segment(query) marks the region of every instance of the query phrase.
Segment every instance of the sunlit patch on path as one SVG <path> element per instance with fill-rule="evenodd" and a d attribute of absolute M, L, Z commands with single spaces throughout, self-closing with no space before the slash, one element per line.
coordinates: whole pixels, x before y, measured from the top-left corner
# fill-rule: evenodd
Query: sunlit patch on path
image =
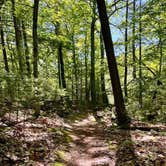
<path fill-rule="evenodd" d="M 108 144 L 104 138 L 104 134 L 102 126 L 98 125 L 93 116 L 89 116 L 88 118 L 84 119 L 81 121 L 77 121 L 71 126 L 73 126 L 73 130 L 71 135 L 70 135 L 72 139 L 72 142 L 70 146 L 69 152 L 66 153 L 64 158 L 65 162 L 66 165 L 71 166 L 111 166 L 115 165 L 115 160 L 114 160 L 116 153 L 117 152 L 112 153 L 109 149 L 109 145 Z"/>

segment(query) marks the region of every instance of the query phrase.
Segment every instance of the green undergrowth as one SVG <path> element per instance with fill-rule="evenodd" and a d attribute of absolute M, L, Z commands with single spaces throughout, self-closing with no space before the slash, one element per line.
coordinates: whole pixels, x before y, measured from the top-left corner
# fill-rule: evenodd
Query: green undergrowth
<path fill-rule="evenodd" d="M 53 137 L 56 139 L 53 139 L 59 143 L 65 144 L 65 145 L 71 142 L 72 139 L 71 138 L 69 135 L 70 133 L 70 131 L 64 128 L 49 128 L 49 130 L 52 134 L 53 132 Z"/>

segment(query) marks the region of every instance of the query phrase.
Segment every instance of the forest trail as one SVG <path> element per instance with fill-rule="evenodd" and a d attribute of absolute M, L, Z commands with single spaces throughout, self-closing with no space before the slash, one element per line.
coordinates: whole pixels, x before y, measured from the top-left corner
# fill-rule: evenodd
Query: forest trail
<path fill-rule="evenodd" d="M 101 119 L 101 123 L 95 120 L 92 111 L 76 112 L 67 118 L 61 118 L 55 114 L 56 115 L 50 117 L 42 116 L 37 119 L 17 119 L 16 114 L 6 115 L 0 122 L 0 145 L 1 149 L 0 154 L 0 165 L 11 166 L 31 165 L 32 166 L 166 166 L 166 126 L 159 124 L 141 123 L 143 122 L 133 121 L 132 124 L 138 127 L 143 126 L 144 128 L 149 126 L 152 129 L 147 131 L 139 130 L 123 130 L 111 125 L 111 121 L 107 118 L 105 122 Z M 154 131 L 155 127 L 159 129 L 159 131 Z"/>
<path fill-rule="evenodd" d="M 95 120 L 93 114 L 90 114 L 86 117 L 81 118 L 70 123 L 71 128 L 68 136 L 72 139 L 70 141 L 68 144 L 67 149 L 62 156 L 63 156 L 61 162 L 63 166 L 117 166 L 166 166 L 166 148 L 165 150 L 166 145 L 165 126 L 157 126 L 161 129 L 164 127 L 164 132 L 159 133 L 152 130 L 148 132 L 139 130 L 132 130 L 134 131 L 119 129 L 112 126 L 108 126 L 112 122 L 108 121 L 105 123 L 100 123 Z M 159 151 L 156 149 L 160 149 Z"/>
<path fill-rule="evenodd" d="M 69 152 L 66 153 L 64 157 L 65 163 L 68 166 L 111 166 L 115 165 L 113 158 L 116 156 L 115 151 L 111 151 L 109 150 L 109 146 L 104 137 L 104 131 L 102 127 L 102 126 L 97 123 L 92 115 L 90 115 L 90 116 L 80 121 L 76 121 L 76 122 L 72 124 L 72 131 L 70 135 L 71 139 L 72 137 L 72 142 L 70 143 L 70 147 Z"/>

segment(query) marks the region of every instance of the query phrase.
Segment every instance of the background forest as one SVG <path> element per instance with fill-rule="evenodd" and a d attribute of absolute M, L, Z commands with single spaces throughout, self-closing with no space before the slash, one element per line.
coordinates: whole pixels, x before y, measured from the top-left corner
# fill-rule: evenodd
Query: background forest
<path fill-rule="evenodd" d="M 49 102 L 63 98 L 78 106 L 106 106 L 109 104 L 114 104 L 112 94 L 111 86 L 105 54 L 99 19 L 97 12 L 97 7 L 95 1 L 89 1 L 75 0 L 71 1 L 61 0 L 42 0 L 34 3 L 29 0 L 22 1 L 16 0 L 1 0 L 0 6 L 1 16 L 1 41 L 0 86 L 1 117 L 6 113 L 5 104 L 9 105 L 13 103 L 20 106 L 33 108 L 40 107 L 45 102 Z M 165 100 L 166 94 L 165 79 L 166 71 L 165 62 L 166 16 L 165 8 L 166 4 L 164 0 L 152 0 L 144 1 L 132 0 L 120 1 L 107 1 L 107 10 L 113 37 L 115 53 L 117 60 L 122 89 L 124 93 L 125 103 L 128 111 L 132 116 L 149 120 L 165 121 L 166 117 L 165 111 L 166 105 Z"/>
<path fill-rule="evenodd" d="M 166 166 L 166 81 L 166 0 L 39 0 L 0 0 L 0 165 L 11 166 L 99 166 Z"/>

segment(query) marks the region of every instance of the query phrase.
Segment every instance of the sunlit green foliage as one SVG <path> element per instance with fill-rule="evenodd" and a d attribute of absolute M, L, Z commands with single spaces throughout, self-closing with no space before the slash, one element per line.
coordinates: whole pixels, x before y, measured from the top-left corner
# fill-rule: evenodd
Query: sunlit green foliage
<path fill-rule="evenodd" d="M 0 57 L 0 88 L 1 102 L 8 100 L 12 102 L 19 101 L 25 107 L 34 100 L 38 100 L 39 103 L 45 100 L 55 100 L 61 96 L 68 96 L 70 100 L 73 100 L 76 86 L 78 86 L 79 99 L 81 104 L 85 104 L 86 97 L 85 92 L 85 79 L 88 78 L 88 88 L 90 88 L 90 27 L 92 15 L 92 0 L 74 0 L 70 1 L 66 0 L 41 0 L 39 6 L 38 27 L 39 49 L 39 76 L 38 80 L 34 80 L 32 76 L 28 78 L 26 68 L 26 54 L 23 42 L 23 56 L 24 79 L 20 78 L 18 59 L 16 52 L 14 29 L 11 8 L 12 8 L 11 1 L 5 1 L 1 9 L 1 24 L 5 34 L 5 46 L 7 54 L 10 73 L 5 72 L 3 60 L 3 56 Z M 129 25 L 128 44 L 129 48 L 128 55 L 128 103 L 126 103 L 127 109 L 132 116 L 146 119 L 149 114 L 155 114 L 157 120 L 164 120 L 166 116 L 164 112 L 166 105 L 165 101 L 166 93 L 165 85 L 166 83 L 166 69 L 165 65 L 166 55 L 166 49 L 165 44 L 166 40 L 166 15 L 165 10 L 166 4 L 164 0 L 146 0 L 142 8 L 142 16 L 139 20 L 139 6 L 137 1 L 136 6 L 136 19 L 132 20 L 132 1 L 129 2 Z M 113 33 L 118 40 L 114 42 L 120 74 L 123 88 L 124 68 L 124 38 L 123 34 L 125 26 L 124 19 L 125 3 L 121 2 L 108 1 L 107 3 L 111 26 Z M 33 6 L 33 1 L 28 0 L 22 1 L 16 0 L 16 10 L 14 14 L 20 19 L 20 28 L 22 31 L 21 22 L 24 21 L 27 37 L 27 43 L 29 50 L 29 58 L 30 66 L 32 67 L 33 58 L 32 57 L 32 28 Z M 143 108 L 139 109 L 138 98 L 140 77 L 133 79 L 132 74 L 132 69 L 133 63 L 131 46 L 133 37 L 136 39 L 136 67 L 138 76 L 138 59 L 139 55 L 138 44 L 138 26 L 140 20 L 143 27 L 142 40 L 142 50 L 143 96 Z M 100 76 L 101 70 L 100 45 L 100 22 L 96 14 L 95 35 L 95 56 L 96 60 L 95 64 L 96 82 L 96 93 L 98 96 L 98 104 L 101 105 L 101 91 Z M 57 47 L 60 42 L 63 46 L 63 53 L 65 73 L 67 88 L 64 90 L 59 87 L 58 58 L 58 54 Z M 104 65 L 106 90 L 111 104 L 113 104 L 111 87 L 106 62 Z M 131 31 L 134 20 L 136 27 L 136 36 L 132 36 Z M 76 68 L 73 61 L 73 48 L 75 52 Z M 77 69 L 78 79 L 76 83 L 74 74 Z M 86 74 L 85 59 L 87 55 L 87 64 L 88 68 Z M 3 55 L 2 47 L 1 45 L 0 54 Z M 56 33 L 59 25 L 59 33 Z M 160 80 L 160 85 L 157 84 Z"/>

